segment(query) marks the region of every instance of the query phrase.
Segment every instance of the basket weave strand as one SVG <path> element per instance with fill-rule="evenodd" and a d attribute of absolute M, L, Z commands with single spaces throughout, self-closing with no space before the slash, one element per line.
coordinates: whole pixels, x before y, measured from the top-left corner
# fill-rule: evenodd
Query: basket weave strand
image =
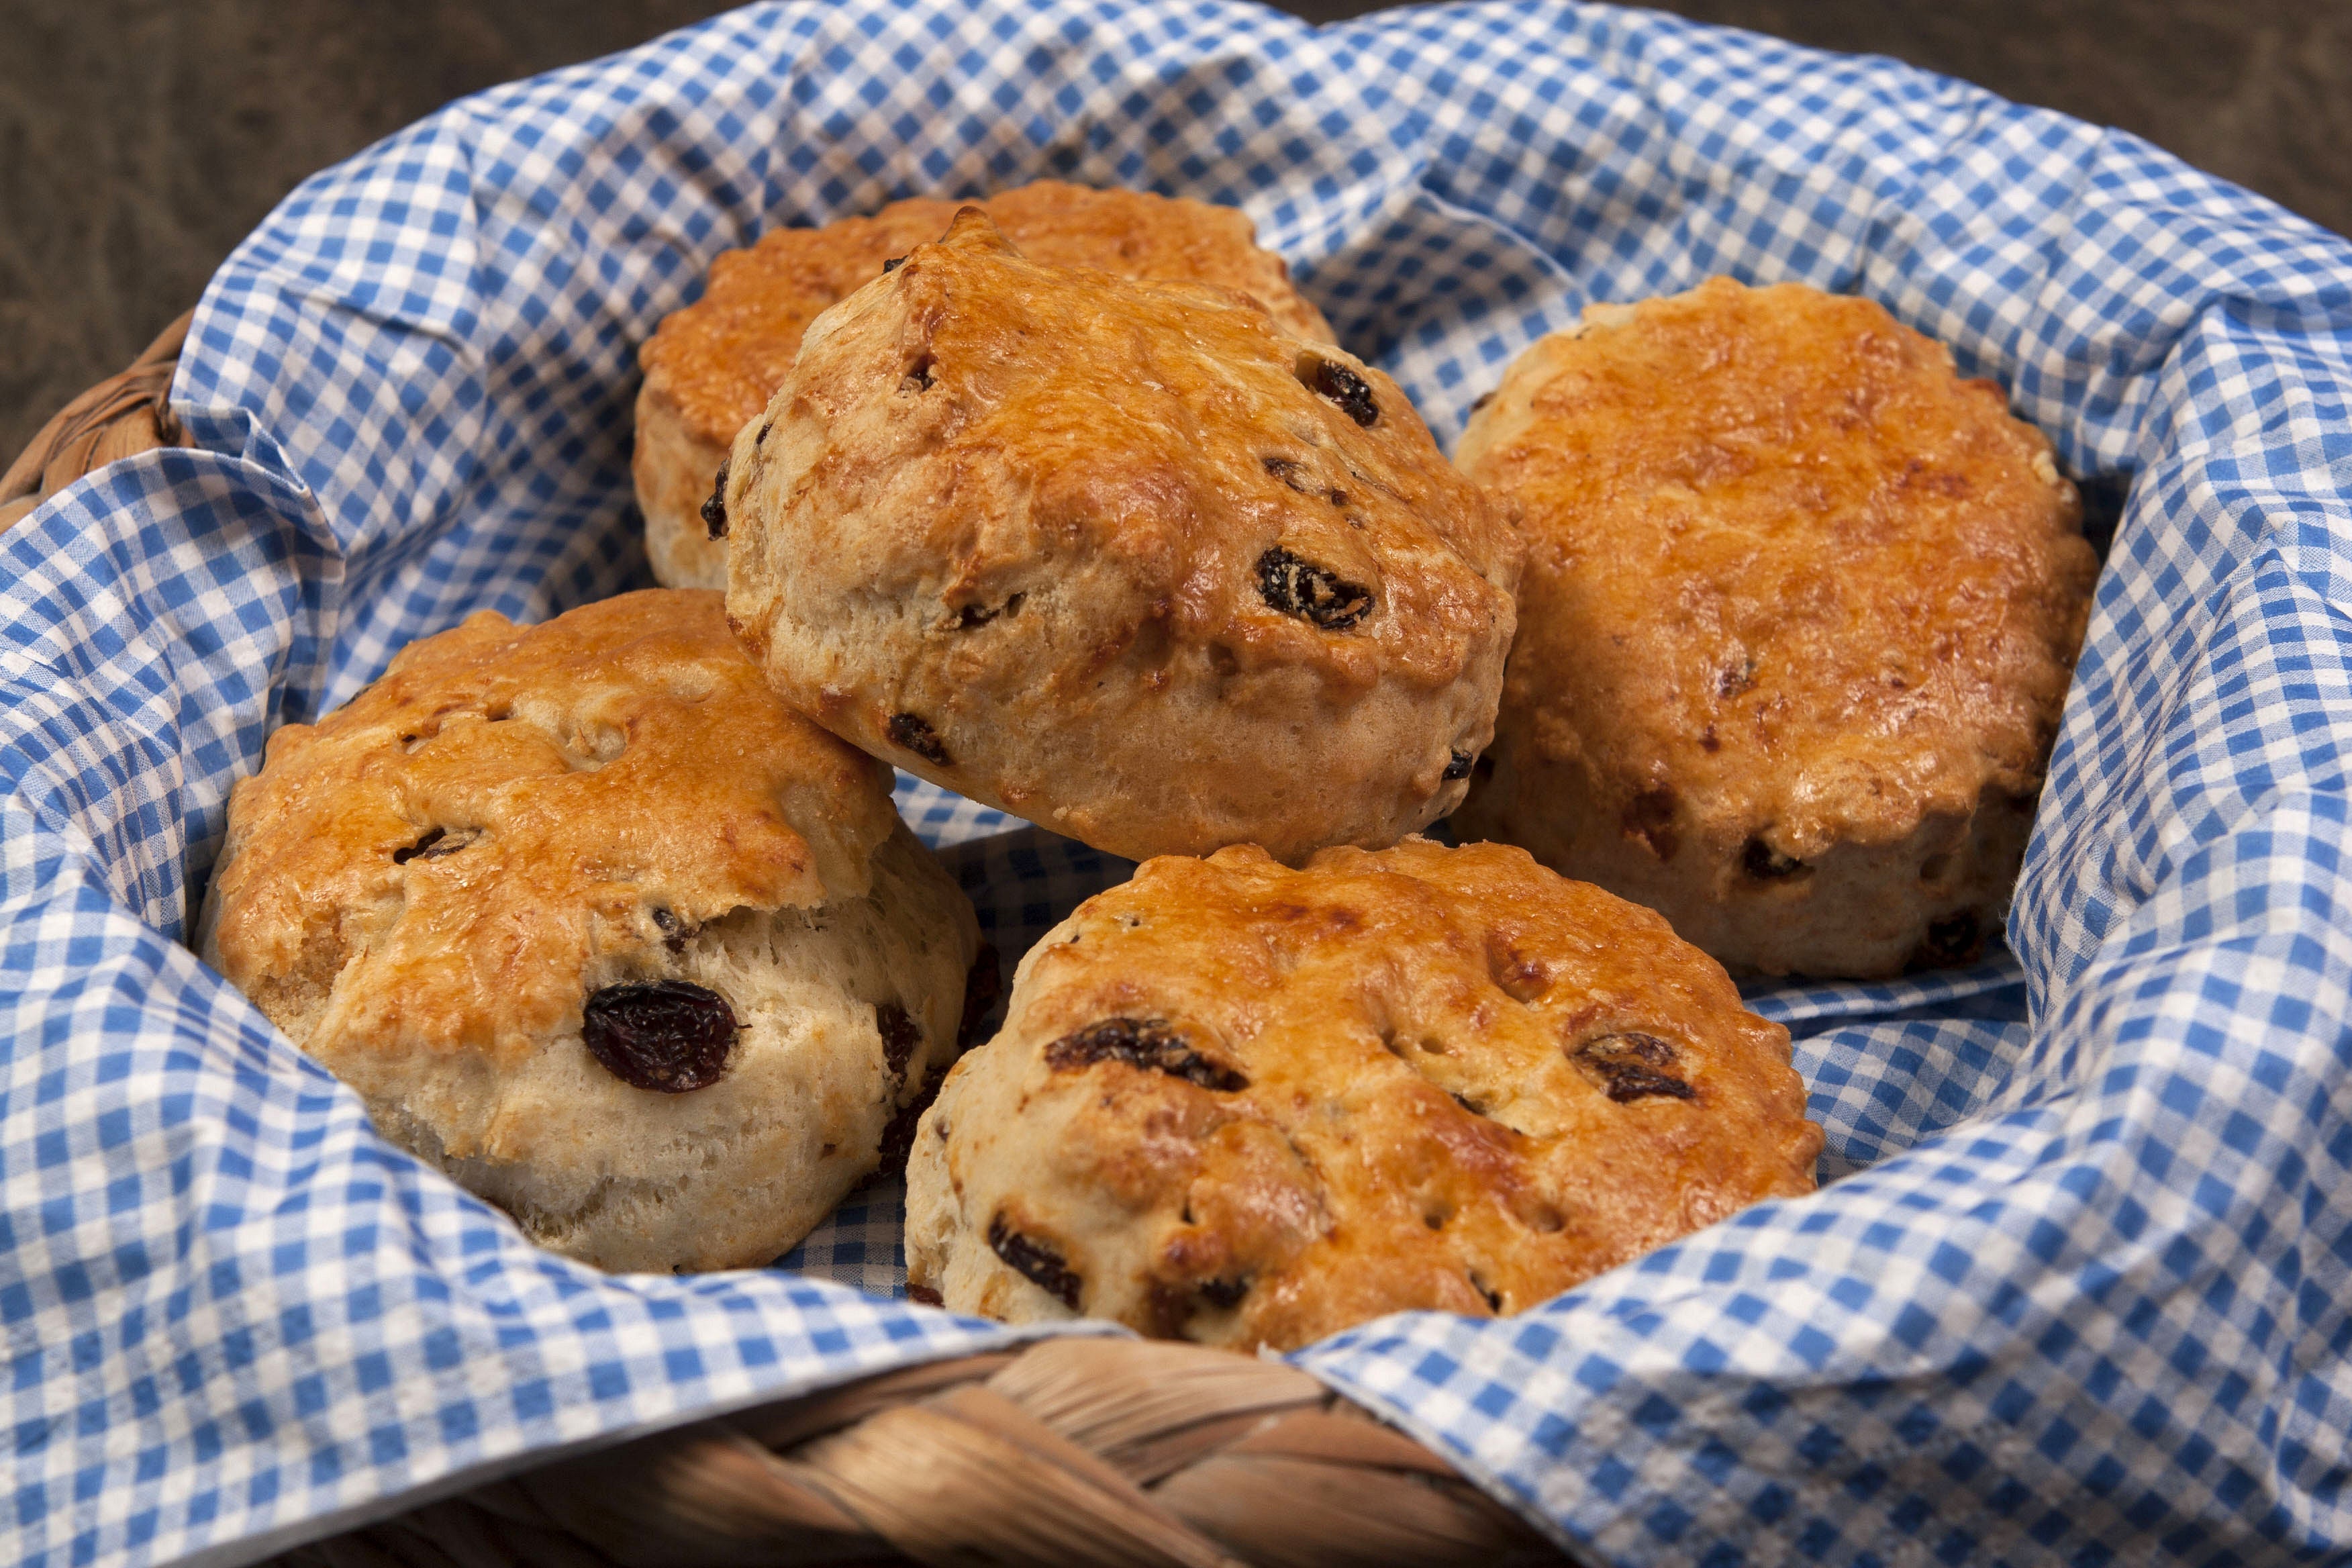
<path fill-rule="evenodd" d="M 1285 1568 L 1559 1563 L 1561 1554 L 1428 1450 L 1289 1366 L 1188 1345 L 1093 1338 L 1043 1341 L 1019 1350 L 936 1363 L 769 1405 L 536 1468 L 282 1554 L 275 1568 L 740 1568 L 756 1564 L 923 1563 L 952 1568 L 993 1564 Z M 184 441 L 165 401 L 190 318 L 183 315 L 124 371 L 70 402 L 0 478 L 0 531 L 83 475 L 126 456 Z"/>
<path fill-rule="evenodd" d="M 1426 1450 L 1286 1365 L 1192 1346 L 1070 1338 L 924 1366 L 725 1417 L 543 1468 L 287 1554 L 280 1568 L 667 1568 L 913 1562 L 950 1568 L 1034 1563 L 1088 1568 L 1284 1568 L 1558 1563 L 1560 1555 Z"/>
<path fill-rule="evenodd" d="M 167 404 L 169 389 L 193 311 L 182 314 L 160 333 L 128 368 L 83 393 L 50 419 L 0 478 L 0 532 L 5 531 L 57 490 L 105 464 L 156 447 L 184 444 L 183 434 Z"/>

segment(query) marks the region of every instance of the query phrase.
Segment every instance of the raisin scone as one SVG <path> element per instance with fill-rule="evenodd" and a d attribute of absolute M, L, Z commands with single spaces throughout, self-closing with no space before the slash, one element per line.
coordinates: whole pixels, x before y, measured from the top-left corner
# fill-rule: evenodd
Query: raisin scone
<path fill-rule="evenodd" d="M 1453 808 L 1489 734 L 1510 634 L 1520 549 L 1506 509 L 1451 468 L 1394 382 L 1335 348 L 1292 336 L 1254 300 L 1211 285 L 1130 279 L 1026 260 L 980 211 L 966 208 L 942 242 L 925 246 L 817 321 L 764 418 L 738 436 L 723 496 L 732 530 L 729 614 L 784 700 L 858 746 L 947 787 L 1129 858 L 1254 842 L 1289 860 L 1328 844 L 1388 845 Z"/>
<path fill-rule="evenodd" d="M 1252 847 L 1148 862 L 1130 882 L 1089 900 L 1022 961 L 1001 1033 L 961 1060 L 918 1128 L 908 1168 L 907 1251 L 910 1295 L 1016 1323 L 1082 1315 L 1115 1319 L 1144 1333 L 1239 1349 L 1291 1349 L 1390 1310 L 1429 1308 L 1481 1316 L 1514 1313 L 1760 1199 L 1810 1194 L 1822 1142 L 1782 1028 L 1747 1012 L 1721 967 L 1676 938 L 1655 913 L 1553 874 L 1508 846 L 1447 848 L 1416 838 L 1382 852 L 1329 849 L 1292 871 Z"/>
<path fill-rule="evenodd" d="M 963 202 L 921 196 L 892 203 L 871 216 L 769 232 L 752 246 L 719 256 L 700 300 L 667 316 L 643 349 L 633 470 L 656 578 L 668 585 L 724 588 L 726 544 L 707 524 L 702 510 L 737 431 L 760 414 L 789 372 L 808 323 L 917 246 L 940 238 Z M 1295 290 L 1281 257 L 1256 245 L 1251 220 L 1238 209 L 1146 193 L 1043 181 L 976 201 L 1031 258 L 1056 265 L 1092 267 L 1124 276 L 1199 280 L 1234 288 L 1259 300 L 1291 334 L 1329 342 L 1331 329 L 1314 305 Z"/>
<path fill-rule="evenodd" d="M 1547 865 L 1662 910 L 1680 934 L 1738 972 L 1868 978 L 1973 959 L 2005 916 L 2084 627 L 2097 563 L 2081 533 L 2079 500 L 2040 431 L 2011 416 L 1997 384 L 1958 378 L 1946 348 L 1898 324 L 1877 304 L 1788 283 L 1755 289 L 1721 278 L 1672 299 L 1587 310 L 1581 326 L 1530 347 L 1472 419 L 1456 458 L 1465 471 L 1518 504 L 1530 549 L 1496 738 L 1454 823 L 1457 832 L 1524 845 Z"/>
<path fill-rule="evenodd" d="M 527 629 L 488 611 L 403 651 L 378 682 L 315 726 L 288 725 L 270 738 L 263 769 L 234 788 L 227 838 L 199 929 L 199 951 L 303 1049 L 361 1093 L 379 1131 L 505 1210 L 540 1244 L 610 1270 L 688 1270 L 763 1265 L 792 1247 L 875 1166 L 886 1127 L 952 1058 L 979 932 L 962 892 L 895 815 L 887 770 L 779 704 L 730 634 L 717 593 L 656 590 L 596 603 Z"/>

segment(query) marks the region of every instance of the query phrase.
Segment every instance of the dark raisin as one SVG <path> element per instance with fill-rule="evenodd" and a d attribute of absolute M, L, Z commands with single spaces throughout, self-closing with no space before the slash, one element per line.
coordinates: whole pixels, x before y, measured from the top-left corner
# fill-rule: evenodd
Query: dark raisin
<path fill-rule="evenodd" d="M 1626 836 L 1640 840 L 1661 862 L 1672 860 L 1679 845 L 1675 825 L 1677 799 L 1672 788 L 1659 785 L 1640 793 L 1628 804 L 1622 823 Z"/>
<path fill-rule="evenodd" d="M 1147 1339 L 1179 1339 L 1197 1309 L 1198 1294 L 1184 1286 L 1154 1277 L 1146 1281 L 1140 1322 L 1135 1325 Z"/>
<path fill-rule="evenodd" d="M 904 264 L 907 258 L 904 255 L 885 259 L 882 266 L 882 273 L 887 276 Z"/>
<path fill-rule="evenodd" d="M 665 908 L 656 907 L 651 911 L 652 921 L 662 931 L 666 948 L 674 954 L 682 952 L 686 942 L 695 928 L 690 927 L 672 911 Z"/>
<path fill-rule="evenodd" d="M 938 1290 L 929 1286 L 918 1284 L 910 1281 L 907 1287 L 908 1300 L 916 1303 L 936 1308 L 943 1306 L 943 1298 Z"/>
<path fill-rule="evenodd" d="M 1485 1117 L 1486 1113 L 1486 1109 L 1484 1104 L 1456 1092 L 1451 1096 L 1464 1110 L 1475 1116 Z"/>
<path fill-rule="evenodd" d="M 1801 860 L 1775 849 L 1759 837 L 1751 837 L 1744 845 L 1741 860 L 1743 871 L 1751 879 L 1762 881 L 1785 880 L 1811 871 L 1811 868 Z"/>
<path fill-rule="evenodd" d="M 605 1068 L 631 1086 L 670 1094 L 709 1088 L 725 1075 L 740 1027 L 724 997 L 688 981 L 664 980 L 604 986 L 587 998 L 582 1036 L 590 1051 Z"/>
<path fill-rule="evenodd" d="M 1300 493 L 1309 493 L 1311 487 L 1302 481 L 1307 469 L 1305 464 L 1295 459 L 1269 454 L 1262 458 L 1264 466 L 1268 473 L 1279 479 L 1289 488 Z"/>
<path fill-rule="evenodd" d="M 1477 396 L 1469 408 L 1474 415 L 1481 411 L 1491 403 L 1496 394 L 1492 389 Z"/>
<path fill-rule="evenodd" d="M 729 521 L 726 508 L 725 494 L 730 459 L 722 460 L 716 473 L 713 492 L 701 506 L 700 514 L 706 525 L 709 539 L 717 540 L 729 536 Z"/>
<path fill-rule="evenodd" d="M 936 1071 L 928 1075 L 923 1086 L 911 1101 L 894 1111 L 885 1126 L 879 1141 L 878 1162 L 874 1171 L 860 1184 L 861 1187 L 881 1181 L 903 1177 L 921 1119 L 936 1100 L 945 1075 Z"/>
<path fill-rule="evenodd" d="M 997 952 L 991 943 L 982 942 L 968 971 L 957 1042 L 959 1052 L 978 1043 L 1002 995 L 1003 985 Z"/>
<path fill-rule="evenodd" d="M 924 1042 L 923 1031 L 903 1006 L 896 1003 L 883 1003 L 876 1005 L 876 1022 L 884 1046 L 886 1065 L 894 1079 L 902 1084 L 914 1053 Z"/>
<path fill-rule="evenodd" d="M 755 445 L 764 444 L 772 430 L 772 421 L 762 422 L 755 437 Z"/>
<path fill-rule="evenodd" d="M 1475 1271 L 1470 1271 L 1467 1277 L 1474 1287 L 1486 1301 L 1491 1311 L 1499 1317 L 1503 1311 L 1503 1301 L 1500 1293 L 1488 1288 Z"/>
<path fill-rule="evenodd" d="M 404 865 L 414 859 L 431 859 L 455 853 L 467 847 L 473 840 L 473 835 L 456 838 L 447 837 L 445 828 L 435 826 L 425 833 L 410 846 L 393 852 L 391 858 L 395 865 Z"/>
<path fill-rule="evenodd" d="M 1034 1282 L 1074 1310 L 1077 1310 L 1082 1283 L 1078 1276 L 1070 1270 L 1059 1250 L 1012 1229 L 1001 1213 L 992 1217 L 988 1233 L 989 1246 L 1006 1265 Z"/>
<path fill-rule="evenodd" d="M 1624 1032 L 1596 1037 L 1580 1046 L 1570 1054 L 1576 1062 L 1601 1079 L 1609 1099 L 1621 1104 L 1653 1096 L 1694 1100 L 1697 1092 L 1686 1081 L 1665 1069 L 1676 1063 L 1676 1051 L 1668 1042 L 1645 1033 Z"/>
<path fill-rule="evenodd" d="M 914 1099 L 893 1113 L 881 1134 L 878 1165 L 862 1185 L 902 1176 L 920 1121 L 938 1097 L 945 1074 L 934 1069 Z M 1002 984 L 997 954 L 992 945 L 983 942 L 967 974 L 963 1010 L 957 1040 L 959 1053 L 975 1044 L 1000 996 Z M 883 1030 L 888 1056 L 889 1026 L 877 1006 L 877 1026 Z M 933 1125 L 942 1141 L 948 1134 L 944 1121 Z M 911 1051 L 892 1070 L 903 1074 L 903 1061 L 911 1058 Z"/>
<path fill-rule="evenodd" d="M 1276 611 L 1301 617 L 1327 632 L 1350 629 L 1370 613 L 1374 601 L 1372 593 L 1278 546 L 1266 551 L 1255 563 L 1260 591 L 1265 601 Z"/>
<path fill-rule="evenodd" d="M 1194 1051 L 1181 1035 L 1170 1029 L 1164 1021 L 1115 1016 L 1049 1043 L 1044 1055 L 1048 1065 L 1056 1071 L 1076 1070 L 1100 1061 L 1114 1060 L 1139 1069 L 1162 1072 L 1214 1091 L 1234 1092 L 1248 1088 L 1247 1079 L 1240 1073 Z"/>
<path fill-rule="evenodd" d="M 1013 593 L 1001 605 L 993 608 L 977 605 L 967 605 L 961 607 L 956 623 L 958 629 L 971 629 L 986 625 L 999 616 L 1017 614 L 1025 596 L 1024 593 Z"/>
<path fill-rule="evenodd" d="M 1449 753 L 1449 760 L 1442 776 L 1444 781 L 1455 781 L 1469 777 L 1475 761 L 1472 754 L 1459 750 L 1452 750 Z"/>
<path fill-rule="evenodd" d="M 1199 1294 L 1212 1305 L 1222 1310 L 1230 1310 L 1239 1305 L 1250 1288 L 1250 1279 L 1244 1276 L 1229 1279 L 1214 1279 L 1202 1281 L 1198 1286 Z"/>
<path fill-rule="evenodd" d="M 1313 353 L 1302 353 L 1296 367 L 1298 379 L 1309 389 L 1333 401 L 1360 426 L 1370 426 L 1379 420 L 1380 411 L 1368 382 L 1349 367 Z"/>
<path fill-rule="evenodd" d="M 1979 917 L 1973 910 L 1961 910 L 1937 919 L 1929 924 L 1925 937 L 1911 959 L 1915 966 L 1930 967 L 1967 963 L 1979 955 L 1984 941 Z"/>
<path fill-rule="evenodd" d="M 888 738 L 892 743 L 942 767 L 953 766 L 951 757 L 938 734 L 927 721 L 913 713 L 898 713 L 889 719 L 887 729 Z"/>

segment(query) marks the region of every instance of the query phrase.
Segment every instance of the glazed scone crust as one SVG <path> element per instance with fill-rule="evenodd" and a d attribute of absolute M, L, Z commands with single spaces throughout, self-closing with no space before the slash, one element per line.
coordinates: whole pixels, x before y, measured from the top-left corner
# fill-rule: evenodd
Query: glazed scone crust
<path fill-rule="evenodd" d="M 1581 330 L 1547 338 L 1523 354 L 1466 429 L 1456 461 L 1519 506 L 1530 552 L 1496 742 L 1455 823 L 1458 832 L 1525 845 L 1548 865 L 1663 910 L 1680 933 L 1740 972 L 1872 977 L 1970 956 L 2002 920 L 2084 623 L 2096 561 L 2080 533 L 2080 504 L 2041 434 L 2011 416 L 1996 384 L 1958 378 L 1948 350 L 1896 323 L 1876 303 L 1785 284 L 1756 290 L 1719 279 L 1681 297 L 1589 310 Z"/>
<path fill-rule="evenodd" d="M 1255 841 L 1286 860 L 1329 843 L 1387 844 L 1452 809 L 1469 760 L 1486 744 L 1510 633 L 1520 546 L 1505 510 L 1447 465 L 1395 383 L 1336 349 L 1294 339 L 1247 299 L 1204 285 L 1131 281 L 1026 261 L 977 213 L 966 213 L 941 244 L 924 246 L 820 320 L 763 419 L 740 433 L 729 467 L 730 615 L 786 700 L 867 751 L 968 795 L 1130 858 Z M 1268 562 L 1321 574 L 1320 616 L 1276 608 Z M 1369 426 L 1301 378 L 1360 386 Z"/>
<path fill-rule="evenodd" d="M 1761 1198 L 1810 1193 L 1821 1144 L 1782 1029 L 1746 1011 L 1721 968 L 1675 938 L 1657 915 L 1540 868 L 1521 850 L 1492 844 L 1451 850 L 1414 838 L 1384 852 L 1331 849 L 1293 872 L 1252 847 L 1148 862 L 1129 883 L 1091 899 L 1023 960 L 1001 1033 L 958 1064 L 918 1130 L 908 1178 L 909 1289 L 958 1310 L 1021 1322 L 1085 1314 L 1117 1319 L 1143 1332 L 1238 1348 L 1293 1348 L 1391 1310 L 1513 1313 Z M 1117 1018 L 1152 1022 L 1199 1060 L 1163 1051 L 1156 1068 L 1066 1044 Z M 1630 1092 L 1584 1049 L 1631 1035 L 1665 1043 L 1654 1069 L 1690 1092 Z"/>
<path fill-rule="evenodd" d="M 789 1247 L 875 1164 L 883 1125 L 951 1055 L 977 925 L 960 890 L 895 817 L 887 770 L 782 708 L 732 639 L 715 593 L 656 591 L 605 600 L 528 629 L 487 612 L 404 651 L 376 684 L 316 726 L 289 725 L 271 737 L 262 772 L 235 786 L 229 832 L 199 929 L 199 951 L 306 1051 L 360 1092 L 381 1130 L 510 1210 L 537 1240 L 607 1268 L 701 1268 L 763 1264 Z M 584 1000 L 604 985 L 686 979 L 723 995 L 742 1026 L 727 1074 L 710 1087 L 675 1095 L 631 1087 L 596 1063 L 581 1037 Z M 881 1037 L 882 1007 L 903 1008 L 922 1040 L 898 1064 Z"/>
<path fill-rule="evenodd" d="M 667 316 L 639 353 L 646 379 L 639 395 L 633 466 L 656 579 L 670 585 L 724 588 L 726 544 L 710 538 L 698 512 L 738 430 L 761 412 L 790 370 L 809 321 L 881 272 L 884 262 L 943 236 L 962 202 L 920 197 L 893 202 L 872 216 L 769 232 L 750 247 L 719 255 L 700 300 Z M 1282 258 L 1257 246 L 1250 218 L 1235 208 L 1128 190 L 1099 190 L 1049 179 L 975 200 L 1027 255 L 1054 265 L 1087 267 L 1130 277 L 1203 281 L 1236 289 L 1259 300 L 1293 336 L 1332 342 L 1328 322 L 1291 284 Z"/>

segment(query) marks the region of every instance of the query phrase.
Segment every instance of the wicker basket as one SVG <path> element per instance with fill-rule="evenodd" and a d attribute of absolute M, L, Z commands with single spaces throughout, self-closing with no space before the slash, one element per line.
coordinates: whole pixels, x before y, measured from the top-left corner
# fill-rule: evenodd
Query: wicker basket
<path fill-rule="evenodd" d="M 889 1373 L 547 1465 L 277 1558 L 289 1568 L 656 1568 L 782 1563 L 1208 1565 L 1494 1564 L 1564 1561 L 1558 1551 L 1423 1447 L 1288 1365 L 1188 1345 L 1093 1338 L 1044 1341 L 1015 1352 L 965 1357 Z M 185 440 L 165 401 L 190 318 L 183 315 L 121 373 L 83 394 L 52 419 L 0 479 L 0 531 L 79 477 L 116 459 Z"/>

